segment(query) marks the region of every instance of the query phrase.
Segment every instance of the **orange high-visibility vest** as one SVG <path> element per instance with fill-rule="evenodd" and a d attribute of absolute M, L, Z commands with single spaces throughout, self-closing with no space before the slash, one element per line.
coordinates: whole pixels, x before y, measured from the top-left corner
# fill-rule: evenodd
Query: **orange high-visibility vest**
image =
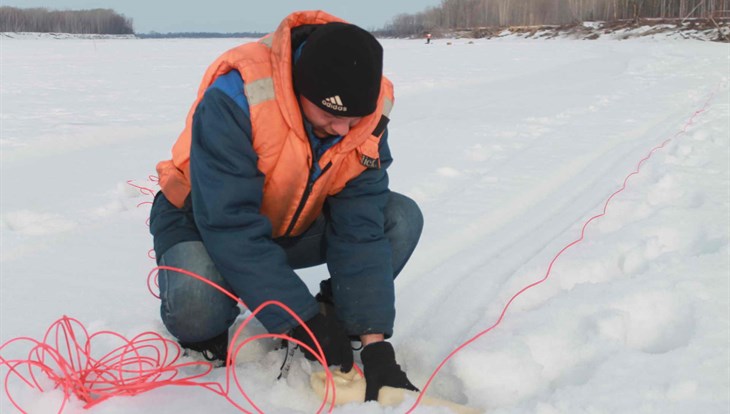
<path fill-rule="evenodd" d="M 378 167 L 380 138 L 382 130 L 373 135 L 382 117 L 388 117 L 393 104 L 393 88 L 391 82 L 383 76 L 377 108 L 374 113 L 364 118 L 340 141 L 321 156 L 319 165 L 323 173 L 309 189 L 309 175 L 312 159 L 311 147 L 303 125 L 303 119 L 293 87 L 292 72 L 291 28 L 306 24 L 322 24 L 343 20 L 321 11 L 307 11 L 294 13 L 285 18 L 275 32 L 255 42 L 242 45 L 225 52 L 208 68 L 200 85 L 197 98 L 188 114 L 185 128 L 172 148 L 172 159 L 158 163 L 157 168 L 161 189 L 167 199 L 180 209 L 190 192 L 190 172 L 189 168 L 193 115 L 207 88 L 220 76 L 237 69 L 244 80 L 244 92 L 249 103 L 253 147 L 258 156 L 257 167 L 265 176 L 261 213 L 268 217 L 273 226 L 273 237 L 298 235 L 308 228 L 321 212 L 326 196 L 338 193 L 350 181 L 368 168 Z"/>

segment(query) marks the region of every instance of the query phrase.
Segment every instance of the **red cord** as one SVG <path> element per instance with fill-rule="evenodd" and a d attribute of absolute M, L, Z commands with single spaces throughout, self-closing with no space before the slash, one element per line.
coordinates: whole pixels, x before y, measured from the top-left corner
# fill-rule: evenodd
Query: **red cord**
<path fill-rule="evenodd" d="M 138 189 L 142 195 L 144 195 L 154 197 L 156 192 L 153 190 L 147 187 L 139 186 L 141 185 L 134 184 L 133 180 L 127 180 L 127 184 L 133 187 Z M 149 181 L 157 183 L 158 181 L 155 177 L 151 176 L 149 176 Z"/>
<path fill-rule="evenodd" d="M 702 107 L 693 113 L 680 130 L 672 138 L 668 139 L 651 149 L 647 155 L 639 161 L 634 171 L 627 175 L 624 180 L 622 186 L 608 197 L 604 204 L 602 212 L 588 219 L 582 226 L 579 238 L 571 242 L 561 249 L 552 259 L 549 264 L 546 272 L 542 278 L 524 287 L 512 296 L 505 305 L 495 323 L 475 335 L 457 347 L 442 360 L 430 376 L 414 403 L 406 413 L 411 413 L 419 405 L 428 389 L 435 377 L 447 362 L 459 352 L 498 326 L 502 321 L 509 307 L 516 298 L 526 291 L 546 281 L 551 273 L 555 263 L 564 252 L 583 241 L 586 229 L 590 223 L 606 214 L 608 206 L 612 199 L 618 194 L 624 191 L 630 178 L 640 172 L 641 167 L 655 152 L 664 147 L 673 139 L 685 133 L 689 126 L 693 123 L 695 118 L 706 110 L 715 93 L 713 91 Z"/>
<path fill-rule="evenodd" d="M 72 394 L 85 403 L 84 408 L 89 408 L 112 397 L 122 395 L 135 395 L 165 385 L 200 385 L 194 381 L 208 374 L 212 369 L 211 364 L 199 362 L 177 363 L 181 352 L 177 343 L 152 332 L 146 332 L 128 340 L 119 334 L 109 331 L 102 331 L 90 335 L 78 320 L 64 316 L 48 328 L 42 342 L 26 337 L 13 339 L 0 346 L 0 351 L 18 344 L 30 346 L 27 358 L 10 360 L 0 357 L 0 364 L 7 366 L 9 370 L 4 381 L 5 392 L 12 404 L 21 412 L 26 412 L 13 398 L 9 388 L 10 378 L 18 378 L 31 388 L 44 391 L 39 378 L 46 378 L 65 394 L 58 412 L 62 412 Z M 110 352 L 97 358 L 91 351 L 95 343 L 108 343 L 113 341 L 121 344 Z M 189 366 L 200 366 L 205 369 L 196 375 L 182 375 L 181 369 Z"/>
<path fill-rule="evenodd" d="M 127 180 L 127 184 L 139 190 L 139 192 L 143 195 L 151 197 L 152 200 L 154 200 L 155 195 L 156 191 L 148 187 L 143 186 L 135 184 L 133 180 Z M 150 175 L 148 177 L 148 181 L 159 186 L 159 180 L 157 176 Z M 144 205 L 152 205 L 154 201 L 149 201 L 144 201 L 137 204 L 138 208 Z M 150 218 L 147 218 L 145 223 L 149 228 L 150 222 Z"/>
<path fill-rule="evenodd" d="M 245 392 L 236 372 L 234 362 L 238 353 L 247 343 L 266 338 L 278 338 L 293 342 L 314 355 L 323 367 L 328 367 L 322 348 L 305 322 L 283 303 L 276 301 L 267 301 L 258 306 L 239 327 L 231 339 L 230 344 L 236 344 L 240 334 L 255 316 L 268 306 L 278 306 L 288 313 L 301 325 L 314 341 L 316 351 L 303 342 L 283 334 L 263 334 L 248 338 L 233 349 L 230 345 L 226 367 L 226 380 L 224 386 L 216 382 L 206 382 L 201 380 L 214 369 L 209 362 L 178 362 L 182 352 L 178 344 L 153 332 L 145 332 L 129 340 L 117 333 L 109 331 L 98 332 L 90 335 L 78 320 L 65 316 L 52 324 L 41 342 L 25 337 L 13 339 L 0 346 L 0 352 L 18 343 L 24 343 L 30 345 L 27 359 L 7 359 L 0 357 L 0 364 L 9 367 L 5 380 L 5 391 L 11 403 L 22 413 L 26 412 L 11 395 L 9 384 L 11 378 L 19 378 L 29 387 L 43 391 L 38 378 L 45 376 L 58 388 L 62 389 L 64 397 L 58 413 L 62 412 L 69 399 L 73 396 L 86 403 L 83 408 L 89 408 L 112 397 L 137 395 L 166 385 L 200 386 L 221 396 L 242 412 L 250 413 L 230 397 L 231 378 L 240 393 L 257 413 L 264 413 Z M 245 306 L 241 300 L 214 283 L 187 270 L 160 265 L 148 274 L 148 282 L 158 270 L 165 270 L 193 277 L 211 286 Z M 330 413 L 334 408 L 336 391 L 331 371 L 325 368 L 326 377 L 324 398 L 316 413 L 321 412 L 330 401 Z M 106 343 L 110 338 L 123 344 L 97 359 L 91 347 L 96 342 Z M 203 371 L 194 375 L 183 375 L 182 369 L 191 366 L 203 367 Z M 20 370 L 21 366 L 27 368 L 29 374 L 23 375 Z"/>

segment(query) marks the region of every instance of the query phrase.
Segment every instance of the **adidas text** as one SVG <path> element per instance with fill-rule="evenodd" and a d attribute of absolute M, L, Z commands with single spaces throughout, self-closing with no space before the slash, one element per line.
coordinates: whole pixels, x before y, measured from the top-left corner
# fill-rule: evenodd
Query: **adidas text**
<path fill-rule="evenodd" d="M 340 95 L 337 95 L 332 97 L 328 98 L 322 100 L 322 104 L 325 106 L 335 110 L 345 112 L 347 111 L 347 107 L 343 105 L 343 104 L 339 96 Z"/>

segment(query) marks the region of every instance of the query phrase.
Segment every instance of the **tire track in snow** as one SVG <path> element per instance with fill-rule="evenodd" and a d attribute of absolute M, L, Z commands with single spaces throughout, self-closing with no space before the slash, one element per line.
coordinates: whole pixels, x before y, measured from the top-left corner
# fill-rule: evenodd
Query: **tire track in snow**
<path fill-rule="evenodd" d="M 449 349 L 470 335 L 473 326 L 490 325 L 505 302 L 497 299 L 517 291 L 506 281 L 521 275 L 515 274 L 527 264 L 553 254 L 569 241 L 573 240 L 585 219 L 599 210 L 608 195 L 620 186 L 620 182 L 646 151 L 662 137 L 677 129 L 677 121 L 686 119 L 687 109 L 683 108 L 668 115 L 663 113 L 632 129 L 629 134 L 620 136 L 557 168 L 548 176 L 536 181 L 504 203 L 495 211 L 475 217 L 468 229 L 459 229 L 433 242 L 417 256 L 418 260 L 409 265 L 408 274 L 412 276 L 399 281 L 397 298 L 412 305 L 407 309 L 400 309 L 401 318 L 409 320 L 408 327 L 397 326 L 407 337 L 436 325 L 444 338 L 453 338 L 453 344 L 443 342 L 442 349 Z M 467 306 L 458 298 L 472 296 L 474 291 L 483 291 L 486 297 L 480 303 Z M 424 277 L 428 279 L 428 290 L 419 289 Z M 460 324 L 448 323 L 454 315 L 459 315 Z M 541 275 L 534 275 L 524 285 L 540 279 Z M 567 216 L 565 212 L 576 213 L 576 204 L 581 215 Z M 414 321 L 409 315 L 423 315 Z"/>

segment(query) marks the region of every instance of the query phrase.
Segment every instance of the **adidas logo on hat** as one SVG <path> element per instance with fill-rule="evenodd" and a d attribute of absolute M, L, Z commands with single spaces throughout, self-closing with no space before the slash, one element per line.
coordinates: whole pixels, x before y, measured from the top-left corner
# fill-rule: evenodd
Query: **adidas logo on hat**
<path fill-rule="evenodd" d="M 347 111 L 347 107 L 343 104 L 339 95 L 335 95 L 335 96 L 327 98 L 322 100 L 322 104 L 325 106 L 334 110 L 345 112 Z"/>

